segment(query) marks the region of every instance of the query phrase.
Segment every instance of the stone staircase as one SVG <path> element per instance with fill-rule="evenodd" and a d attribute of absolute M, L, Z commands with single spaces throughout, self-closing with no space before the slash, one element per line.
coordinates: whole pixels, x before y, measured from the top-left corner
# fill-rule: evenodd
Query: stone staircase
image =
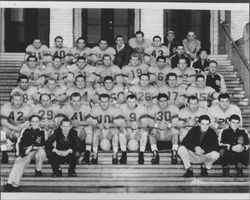
<path fill-rule="evenodd" d="M 34 177 L 34 164 L 31 164 L 25 171 L 21 183 L 21 192 L 68 192 L 105 193 L 111 192 L 124 193 L 140 192 L 147 193 L 165 192 L 184 193 L 188 193 L 192 192 L 199 193 L 249 193 L 249 168 L 244 169 L 245 177 L 236 177 L 235 170 L 231 168 L 231 177 L 221 177 L 222 170 L 220 165 L 214 165 L 209 172 L 209 177 L 200 177 L 200 165 L 194 165 L 194 177 L 190 178 L 183 178 L 184 170 L 180 160 L 177 165 L 171 165 L 170 159 L 171 155 L 170 151 L 166 150 L 160 152 L 160 165 L 152 165 L 150 161 L 152 157 L 152 153 L 148 152 L 145 153 L 145 165 L 137 165 L 137 153 L 128 152 L 128 165 L 111 165 L 111 152 L 99 153 L 99 165 L 88 165 L 82 164 L 78 165 L 76 170 L 78 177 L 67 177 L 67 166 L 63 163 L 62 168 L 65 176 L 56 178 L 51 177 L 51 168 L 46 160 L 43 170 L 44 177 Z M 245 93 L 243 89 L 243 82 L 240 78 L 229 60 L 227 55 L 211 55 L 210 58 L 216 60 L 219 65 L 219 71 L 224 77 L 227 85 L 228 91 L 231 94 L 232 100 L 230 100 L 241 108 L 243 115 L 243 126 L 250 132 L 250 110 L 248 98 L 245 98 Z M 19 70 L 24 57 L 24 53 L 2 53 L 0 56 L 0 106 L 9 101 L 9 95 L 12 89 L 16 86 Z M 14 160 L 14 152 L 9 152 L 10 164 L 1 164 L 1 191 L 3 191 L 3 186 L 6 182 Z M 122 155 L 119 152 L 119 157 Z"/>

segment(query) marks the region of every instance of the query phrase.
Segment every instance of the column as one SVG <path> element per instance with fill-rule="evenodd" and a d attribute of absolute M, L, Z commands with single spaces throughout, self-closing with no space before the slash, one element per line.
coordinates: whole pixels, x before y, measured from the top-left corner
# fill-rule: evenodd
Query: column
<path fill-rule="evenodd" d="M 82 9 L 80 8 L 75 8 L 73 14 L 74 12 L 74 21 L 73 30 L 74 36 L 73 41 L 75 42 L 77 38 L 81 37 L 82 35 Z"/>
<path fill-rule="evenodd" d="M 4 22 L 5 24 L 4 10 L 5 12 L 4 8 L 1 8 L 0 11 L 0 49 L 1 47 L 0 52 L 4 52 L 5 48 L 4 44 L 5 36 L 5 31 L 4 27 L 5 25 Z"/>
<path fill-rule="evenodd" d="M 218 54 L 218 36 L 219 30 L 218 15 L 218 11 L 214 10 L 209 11 L 211 12 L 210 27 L 210 34 L 211 50 L 211 54 Z"/>

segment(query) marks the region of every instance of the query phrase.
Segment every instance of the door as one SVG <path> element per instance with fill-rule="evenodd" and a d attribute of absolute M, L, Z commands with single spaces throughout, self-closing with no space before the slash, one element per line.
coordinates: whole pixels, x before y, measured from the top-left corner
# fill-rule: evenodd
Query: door
<path fill-rule="evenodd" d="M 82 9 L 82 34 L 86 39 L 88 46 L 92 47 L 97 44 L 101 37 L 107 39 L 110 45 L 114 45 L 114 37 L 117 35 L 123 35 L 126 42 L 134 33 L 134 10 L 126 9 Z"/>

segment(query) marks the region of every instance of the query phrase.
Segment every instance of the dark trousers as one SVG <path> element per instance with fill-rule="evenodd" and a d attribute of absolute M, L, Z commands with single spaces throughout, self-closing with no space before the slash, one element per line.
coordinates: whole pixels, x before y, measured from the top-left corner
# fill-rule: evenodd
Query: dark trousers
<path fill-rule="evenodd" d="M 57 172 L 60 166 L 60 164 L 64 163 L 68 163 L 69 165 L 69 169 L 71 170 L 75 170 L 75 168 L 78 162 L 78 160 L 80 156 L 79 152 L 74 152 L 64 157 L 62 156 L 60 156 L 55 153 L 51 151 L 47 151 L 47 157 L 52 167 L 53 172 Z"/>
<path fill-rule="evenodd" d="M 239 163 L 243 164 L 244 166 L 248 166 L 249 162 L 249 150 L 247 151 L 243 151 L 239 153 L 233 151 L 229 151 L 226 149 L 221 149 L 220 152 L 220 159 L 222 167 L 224 167 L 230 164 L 234 164 L 235 165 Z"/>

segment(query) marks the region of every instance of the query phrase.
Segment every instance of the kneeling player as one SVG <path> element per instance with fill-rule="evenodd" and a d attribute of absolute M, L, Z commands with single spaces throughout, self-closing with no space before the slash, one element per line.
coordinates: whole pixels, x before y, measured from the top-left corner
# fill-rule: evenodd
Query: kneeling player
<path fill-rule="evenodd" d="M 160 93 L 157 98 L 158 102 L 158 103 L 148 108 L 148 114 L 153 117 L 154 117 L 155 121 L 155 126 L 151 129 L 151 133 L 149 136 L 149 140 L 153 154 L 152 164 L 159 164 L 159 158 L 157 146 L 157 142 L 160 141 L 167 142 L 171 142 L 172 144 L 172 152 L 171 163 L 173 164 L 177 164 L 177 160 L 178 140 L 178 134 L 179 132 L 177 128 L 176 128 L 178 124 L 178 115 L 179 111 L 178 107 L 172 104 L 168 104 L 168 97 L 166 94 Z"/>

